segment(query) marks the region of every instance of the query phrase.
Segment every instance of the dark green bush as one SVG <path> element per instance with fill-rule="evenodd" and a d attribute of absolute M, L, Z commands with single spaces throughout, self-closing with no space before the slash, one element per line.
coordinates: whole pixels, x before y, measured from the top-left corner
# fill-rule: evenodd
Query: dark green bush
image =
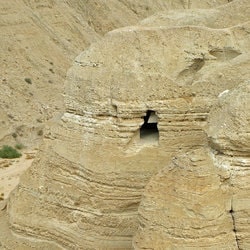
<path fill-rule="evenodd" d="M 26 83 L 31 84 L 32 84 L 32 80 L 30 78 L 26 78 L 24 79 Z"/>
<path fill-rule="evenodd" d="M 10 146 L 5 145 L 1 148 L 0 153 L 0 158 L 6 158 L 10 159 L 15 158 L 19 158 L 21 156 L 21 152 L 20 154 L 17 150 Z"/>

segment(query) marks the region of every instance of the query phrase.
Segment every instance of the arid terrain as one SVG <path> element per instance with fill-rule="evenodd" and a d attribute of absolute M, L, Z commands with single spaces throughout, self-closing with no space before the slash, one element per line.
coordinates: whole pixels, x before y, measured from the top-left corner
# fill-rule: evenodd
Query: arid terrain
<path fill-rule="evenodd" d="M 110 1 L 80 1 L 76 0 L 66 1 L 60 1 L 48 0 L 44 1 L 26 0 L 14 0 L 8 1 L 0 0 L 0 28 L 1 32 L 0 51 L 2 62 L 0 72 L 1 79 L 0 104 L 0 145 L 10 145 L 23 144 L 28 151 L 37 149 L 43 137 L 45 125 L 48 121 L 52 122 L 60 116 L 64 109 L 63 97 L 64 93 L 64 84 L 67 71 L 78 54 L 92 43 L 97 41 L 107 32 L 119 27 L 135 24 L 140 20 L 158 11 L 166 9 L 173 4 L 160 1 L 140 3 L 140 1 L 119 1 L 115 4 Z M 4 189 L 5 197 L 10 193 L 5 184 L 13 188 L 17 182 L 16 178 L 11 185 L 1 178 L 0 190 Z M 6 176 L 9 170 L 5 169 L 1 177 L 6 180 L 13 177 Z M 22 167 L 16 170 L 18 174 L 26 168 Z M 11 169 L 15 168 L 19 164 L 13 164 Z M 180 1 L 179 6 L 186 8 Z"/>
<path fill-rule="evenodd" d="M 2 61 L 0 72 L 0 146 L 7 145 L 14 147 L 22 145 L 20 159 L 0 159 L 0 249 L 6 250 L 15 249 L 154 249 L 250 249 L 250 229 L 249 225 L 250 207 L 250 33 L 250 3 L 246 0 L 86 0 L 0 0 L 0 53 Z"/>
<path fill-rule="evenodd" d="M 48 121 L 53 123 L 64 112 L 64 84 L 67 71 L 77 55 L 91 44 L 101 39 L 107 32 L 117 28 L 136 24 L 141 20 L 158 12 L 175 8 L 185 9 L 190 8 L 188 2 L 182 1 L 121 1 L 84 1 L 73 0 L 69 1 L 49 0 L 44 1 L 26 0 L 14 0 L 8 1 L 0 0 L 0 28 L 1 32 L 0 51 L 2 62 L 0 73 L 1 78 L 0 105 L 0 145 L 10 145 L 14 146 L 18 143 L 24 145 L 27 150 L 36 150 L 43 139 L 45 125 Z M 191 5 L 195 7 L 207 8 L 228 2 L 219 0 L 212 4 L 208 1 L 193 1 Z"/>

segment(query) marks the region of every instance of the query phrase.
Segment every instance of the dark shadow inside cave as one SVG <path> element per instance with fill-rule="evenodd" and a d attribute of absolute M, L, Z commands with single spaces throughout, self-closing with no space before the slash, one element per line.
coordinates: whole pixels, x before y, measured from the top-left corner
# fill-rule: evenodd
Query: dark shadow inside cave
<path fill-rule="evenodd" d="M 144 121 L 144 122 L 140 129 L 140 139 L 144 141 L 145 142 L 154 142 L 159 140 L 159 131 L 157 126 L 158 122 L 158 118 L 154 110 L 148 110 L 146 114 L 147 115 L 143 117 Z"/>

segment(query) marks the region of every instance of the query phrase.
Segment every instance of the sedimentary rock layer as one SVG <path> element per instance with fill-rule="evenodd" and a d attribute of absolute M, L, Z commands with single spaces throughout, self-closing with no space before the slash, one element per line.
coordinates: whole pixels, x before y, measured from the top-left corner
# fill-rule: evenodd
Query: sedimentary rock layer
<path fill-rule="evenodd" d="M 236 241 L 239 249 L 248 249 L 250 246 L 250 236 L 249 223 L 248 219 L 250 214 L 250 201 L 249 197 L 250 187 L 250 108 L 250 85 L 249 80 L 240 85 L 232 91 L 225 92 L 214 107 L 209 118 L 209 126 L 208 133 L 210 140 L 211 147 L 213 148 L 214 161 L 217 167 L 227 169 L 230 175 L 231 197 L 231 213 L 233 222 Z"/>
<path fill-rule="evenodd" d="M 145 188 L 139 210 L 140 225 L 133 242 L 134 249 L 154 248 L 159 249 L 187 249 L 191 248 L 198 249 L 249 249 L 249 226 L 248 222 L 250 201 L 249 196 L 249 140 L 250 88 L 249 81 L 241 84 L 232 91 L 225 91 L 221 96 L 210 112 L 208 127 L 209 145 L 175 157 L 170 164 L 153 176 Z"/>
<path fill-rule="evenodd" d="M 66 73 L 75 57 L 92 43 L 98 40 L 107 32 L 116 28 L 135 24 L 140 20 L 158 11 L 166 10 L 173 5 L 162 0 L 145 2 L 139 1 L 105 1 L 99 0 L 83 1 L 73 0 L 69 1 L 53 0 L 11 0 L 7 1 L 1 0 L 0 11 L 0 30 L 1 34 L 0 45 L 1 64 L 0 73 L 1 77 L 0 108 L 1 117 L 0 136 L 0 144 L 21 143 L 29 147 L 37 146 L 42 137 L 38 132 L 43 129 L 45 122 L 55 114 L 63 111 L 63 87 Z M 177 0 L 175 5 L 182 9 L 186 8 L 186 4 Z M 226 1 L 215 1 L 220 4 Z M 205 2 L 203 6 L 210 6 Z M 14 139 L 11 134 L 17 135 Z"/>
<path fill-rule="evenodd" d="M 225 93 L 249 88 L 247 84 L 242 87 L 241 83 L 250 78 L 249 67 L 250 28 L 247 16 L 246 21 L 242 24 L 226 28 L 213 28 L 197 25 L 163 26 L 131 26 L 112 31 L 79 55 L 68 72 L 65 87 L 65 112 L 61 117 L 57 117 L 48 124 L 43 144 L 39 154 L 32 166 L 23 177 L 20 184 L 11 197 L 8 207 L 11 229 L 20 236 L 49 241 L 65 249 L 111 249 L 180 248 L 184 246 L 198 249 L 235 248 L 240 245 L 247 247 L 248 232 L 246 220 L 243 214 L 247 211 L 243 205 L 232 207 L 232 189 L 239 201 L 247 200 L 244 192 L 228 183 L 231 178 L 228 170 L 218 163 L 214 151 L 222 152 L 224 138 L 215 125 L 214 134 L 211 123 L 220 123 L 216 108 L 212 111 L 209 126 L 207 119 L 212 107 L 217 104 L 218 98 L 224 98 Z M 239 231 L 236 238 L 237 223 L 242 226 L 242 235 Z M 231 151 L 230 136 L 225 144 Z M 248 146 L 236 152 L 249 152 Z M 247 146 L 248 132 L 243 141 Z M 250 179 L 244 175 L 244 182 Z M 211 126 L 211 133 L 206 130 Z M 226 117 L 225 123 L 231 119 Z"/>
<path fill-rule="evenodd" d="M 150 180 L 145 189 L 141 204 L 139 209 L 140 227 L 134 239 L 134 249 L 235 249 L 237 246 L 233 230 L 233 223 L 230 212 L 231 208 L 230 189 L 228 182 L 227 172 L 218 168 L 214 164 L 209 149 L 200 148 L 202 149 L 193 150 L 186 154 L 177 156 L 174 160 Z"/>

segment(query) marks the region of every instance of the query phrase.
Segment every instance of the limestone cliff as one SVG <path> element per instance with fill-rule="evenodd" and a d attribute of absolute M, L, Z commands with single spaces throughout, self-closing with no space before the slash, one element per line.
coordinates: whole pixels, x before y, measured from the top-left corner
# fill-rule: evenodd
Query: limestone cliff
<path fill-rule="evenodd" d="M 0 95 L 0 111 L 1 115 L 0 124 L 0 144 L 10 144 L 21 143 L 29 147 L 37 146 L 42 138 L 41 134 L 45 124 L 53 115 L 63 111 L 63 84 L 67 70 L 76 56 L 94 42 L 98 40 L 107 32 L 116 28 L 135 24 L 140 20 L 158 11 L 166 10 L 172 6 L 168 1 L 160 0 L 141 3 L 143 1 L 93 0 L 84 1 L 74 0 L 67 1 L 55 0 L 0 0 L 0 29 L 1 33 L 0 46 L 1 64 L 0 75 L 1 90 Z M 185 9 L 186 4 L 178 0 L 174 6 Z M 219 4 L 227 1 L 217 0 Z M 204 7 L 210 5 L 204 3 Z"/>
<path fill-rule="evenodd" d="M 239 85 L 234 91 L 226 91 L 220 98 L 218 103 L 213 109 L 209 118 L 209 125 L 208 134 L 210 139 L 210 143 L 213 150 L 213 154 L 214 162 L 217 168 L 224 168 L 229 174 L 229 185 L 231 188 L 231 207 L 230 211 L 233 222 L 233 230 L 235 234 L 235 238 L 239 249 L 250 249 L 250 236 L 249 223 L 248 219 L 250 215 L 250 198 L 249 200 L 250 184 L 250 122 L 249 118 L 250 114 L 250 84 L 249 80 Z"/>
<path fill-rule="evenodd" d="M 247 1 L 239 0 L 210 11 L 221 24 L 210 26 L 208 17 L 199 10 L 192 11 L 194 18 L 191 25 L 185 21 L 191 10 L 167 14 L 166 22 L 162 18 L 160 26 L 156 17 L 137 25 L 118 29 L 110 32 L 79 55 L 68 72 L 65 87 L 65 113 L 60 117 L 55 117 L 47 126 L 44 140 L 39 154 L 31 167 L 22 178 L 18 187 L 13 193 L 7 206 L 11 231 L 27 241 L 30 236 L 38 249 L 43 242 L 51 249 L 246 249 L 249 245 L 249 227 L 247 223 L 249 210 L 248 188 L 249 178 L 247 170 L 249 166 L 249 82 L 242 83 L 250 77 L 249 67 L 250 27 L 248 11 L 250 6 Z M 228 12 L 237 17 L 235 22 L 223 23 L 223 14 L 228 21 Z M 12 243 L 2 238 L 3 246 L 9 249 Z M 229 132 L 240 128 L 241 124 L 246 125 L 239 130 L 240 134 Z M 175 16 L 180 21 L 173 26 Z M 227 129 L 220 129 L 224 122 Z"/>
<path fill-rule="evenodd" d="M 230 212 L 231 211 L 230 188 L 228 184 L 228 176 L 225 170 L 221 169 L 214 165 L 209 149 L 200 148 L 191 151 L 175 158 L 172 163 L 163 168 L 158 174 L 151 178 L 150 182 L 146 186 L 139 210 L 140 226 L 138 231 L 135 236 L 133 245 L 135 249 L 236 249 L 237 247 L 233 230 L 233 223 Z"/>
<path fill-rule="evenodd" d="M 133 245 L 135 249 L 229 249 L 249 249 L 250 243 L 248 218 L 249 218 L 249 163 L 249 141 L 250 88 L 249 81 L 241 84 L 232 91 L 225 91 L 214 106 L 210 113 L 208 127 L 209 145 L 175 157 L 170 164 L 165 167 L 156 175 L 151 178 L 145 189 L 139 210 L 140 225 L 135 237 Z"/>

